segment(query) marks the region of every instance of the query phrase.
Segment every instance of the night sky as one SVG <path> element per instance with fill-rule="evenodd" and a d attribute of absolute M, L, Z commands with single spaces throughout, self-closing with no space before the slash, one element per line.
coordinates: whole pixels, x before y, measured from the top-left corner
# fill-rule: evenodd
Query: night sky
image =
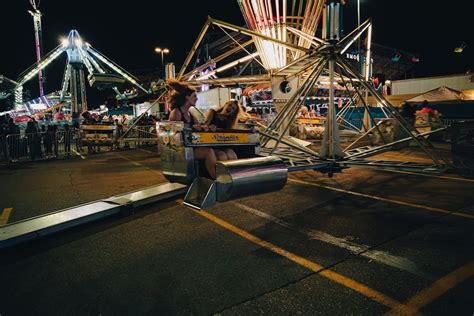
<path fill-rule="evenodd" d="M 71 29 L 77 29 L 85 41 L 129 71 L 152 70 L 158 68 L 162 58 L 153 51 L 156 46 L 169 48 L 172 52 L 165 56 L 165 61 L 172 61 L 180 66 L 209 15 L 217 19 L 241 26 L 244 22 L 236 0 L 179 1 L 147 0 L 122 1 L 92 0 L 69 1 L 61 0 L 41 0 L 40 9 L 43 13 L 43 35 L 44 53 L 48 52 L 59 44 L 59 38 L 66 36 Z M 466 1 L 452 1 L 447 5 L 440 5 L 438 1 L 408 0 L 389 1 L 375 0 L 361 0 L 361 20 L 373 18 L 374 34 L 373 41 L 378 44 L 416 53 L 420 56 L 421 61 L 416 67 L 414 73 L 416 77 L 463 73 L 473 66 L 474 52 L 474 36 L 469 22 L 470 14 Z M 0 5 L 0 27 L 1 43 L 0 74 L 14 79 L 35 61 L 33 22 L 27 11 L 31 7 L 28 0 L 1 0 Z M 347 0 L 344 9 L 344 29 L 347 34 L 357 23 L 357 0 Z M 58 90 L 65 62 L 58 62 L 47 71 L 47 91 Z M 454 54 L 453 49 L 463 41 L 468 45 L 462 54 Z"/>

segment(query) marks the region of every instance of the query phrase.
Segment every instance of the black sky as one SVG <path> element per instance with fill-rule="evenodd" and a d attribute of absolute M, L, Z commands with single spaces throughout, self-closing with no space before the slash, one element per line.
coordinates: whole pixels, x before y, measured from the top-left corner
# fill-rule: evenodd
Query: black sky
<path fill-rule="evenodd" d="M 242 17 L 236 0 L 204 0 L 200 1 L 156 0 L 120 0 L 115 1 L 103 0 L 41 0 L 40 8 L 43 13 L 43 30 L 44 52 L 48 52 L 59 44 L 59 38 L 66 36 L 71 29 L 77 29 L 84 39 L 97 49 L 129 71 L 152 69 L 159 66 L 161 59 L 153 50 L 155 46 L 168 47 L 171 51 L 164 61 L 173 61 L 178 65 L 182 63 L 188 51 L 192 46 L 208 15 L 238 25 L 243 25 L 244 21 Z M 467 0 L 440 5 L 439 1 L 413 0 L 361 0 L 361 19 L 373 18 L 374 34 L 373 42 L 402 50 L 418 53 L 421 59 L 415 70 L 415 76 L 431 76 L 462 73 L 473 66 L 474 52 L 474 37 L 471 25 L 471 15 Z M 31 8 L 28 0 L 1 0 L 0 5 L 0 33 L 1 37 L 0 62 L 0 73 L 15 80 L 18 75 L 35 61 L 34 38 L 32 18 L 26 11 Z M 344 8 L 345 18 L 344 28 L 347 34 L 357 23 L 356 0 L 348 0 Z M 56 90 L 52 85 L 54 80 L 60 80 L 64 64 L 54 67 L 60 70 L 48 74 L 50 90 Z M 466 42 L 468 46 L 462 54 L 455 54 L 452 49 L 462 41 Z"/>

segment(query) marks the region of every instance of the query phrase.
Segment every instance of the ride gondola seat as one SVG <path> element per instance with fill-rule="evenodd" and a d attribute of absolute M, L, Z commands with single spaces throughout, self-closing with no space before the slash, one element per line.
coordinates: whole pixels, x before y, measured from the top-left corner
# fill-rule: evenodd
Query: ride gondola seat
<path fill-rule="evenodd" d="M 119 75 L 107 73 L 94 73 L 90 76 L 89 81 L 89 83 L 91 87 L 96 88 L 100 90 L 103 90 L 112 88 L 123 85 L 125 81 L 125 79 Z"/>

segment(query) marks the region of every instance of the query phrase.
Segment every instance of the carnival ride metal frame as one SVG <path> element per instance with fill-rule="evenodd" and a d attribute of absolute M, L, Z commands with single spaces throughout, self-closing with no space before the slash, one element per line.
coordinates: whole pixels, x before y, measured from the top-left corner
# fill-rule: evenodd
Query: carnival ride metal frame
<path fill-rule="evenodd" d="M 68 39 L 58 46 L 45 56 L 37 63 L 33 65 L 20 75 L 15 88 L 15 104 L 18 106 L 22 104 L 22 93 L 23 85 L 59 57 L 63 52 L 67 53 L 68 57 L 61 87 L 61 99 L 63 100 L 68 89 L 71 91 L 71 100 L 73 107 L 76 107 L 79 99 L 87 109 L 85 91 L 85 80 L 84 71 L 81 65 L 85 65 L 89 73 L 88 77 L 90 85 L 94 84 L 94 75 L 106 75 L 111 74 L 111 71 L 124 80 L 129 82 L 146 93 L 151 93 L 140 85 L 137 78 L 132 75 L 95 49 L 88 43 L 83 42 L 79 34 L 76 30 L 71 30 L 68 36 Z M 112 89 L 120 96 L 123 94 L 114 86 Z"/>
<path fill-rule="evenodd" d="M 439 129 L 428 133 L 420 133 L 414 126 L 410 125 L 384 97 L 372 87 L 369 81 L 370 63 L 365 64 L 365 77 L 361 76 L 342 55 L 366 32 L 369 39 L 366 60 L 371 61 L 371 52 L 370 48 L 372 25 L 370 18 L 342 39 L 334 35 L 332 30 L 325 28 L 325 32 L 331 33 L 328 40 L 301 34 L 312 42 L 309 49 L 281 41 L 265 35 L 209 17 L 186 59 L 177 77 L 181 80 L 187 80 L 192 84 L 217 84 L 226 85 L 240 83 L 252 83 L 266 81 L 271 81 L 275 79 L 286 80 L 296 77 L 300 78 L 299 85 L 271 123 L 261 133 L 262 155 L 275 155 L 286 161 L 290 170 L 314 169 L 330 175 L 351 166 L 440 174 L 450 166 L 450 162 L 437 156 L 431 143 L 427 138 L 429 134 L 443 130 Z M 201 78 L 189 80 L 199 72 L 199 67 L 185 74 L 185 72 L 194 54 L 211 25 L 268 41 L 276 45 L 280 45 L 294 51 L 303 52 L 302 56 L 281 69 L 263 75 L 209 79 Z M 328 72 L 330 79 L 328 117 L 321 149 L 318 153 L 299 144 L 287 136 L 287 132 L 305 98 L 324 71 Z M 339 134 L 338 121 L 344 121 L 340 112 L 337 117 L 334 102 L 334 84 L 337 79 L 346 89 L 350 83 L 357 93 L 344 107 L 356 106 L 358 100 L 367 111 L 372 127 L 364 123 L 362 135 L 353 143 L 342 150 Z M 372 94 L 379 103 L 385 117 L 394 119 L 406 135 L 403 139 L 392 141 L 379 146 L 366 146 L 355 148 L 355 144 L 372 133 L 379 133 L 383 137 L 379 124 L 370 114 L 364 96 L 367 92 Z M 417 144 L 433 163 L 422 163 L 403 161 L 369 160 L 361 158 L 374 155 L 390 149 L 395 145 L 408 141 Z M 220 61 L 231 54 L 217 56 L 213 61 Z M 338 12 L 324 16 L 333 20 Z M 226 69 L 229 64 L 236 65 L 234 61 L 219 68 Z M 242 45 L 236 43 L 240 46 L 231 51 L 235 54 Z M 325 21 L 325 24 L 334 25 L 335 21 Z M 254 59 L 258 57 L 245 50 Z M 330 5 L 326 5 L 326 10 L 331 10 Z M 245 46 L 250 45 L 250 41 L 246 41 Z M 329 1 L 336 4 L 340 1 Z"/>

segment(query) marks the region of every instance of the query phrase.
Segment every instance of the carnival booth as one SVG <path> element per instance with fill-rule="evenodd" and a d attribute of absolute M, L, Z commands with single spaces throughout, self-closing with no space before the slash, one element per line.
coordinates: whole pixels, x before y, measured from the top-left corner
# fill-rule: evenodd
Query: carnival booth
<path fill-rule="evenodd" d="M 439 128 L 443 125 L 443 119 L 450 119 L 454 120 L 461 119 L 474 119 L 474 111 L 467 109 L 471 107 L 474 100 L 465 95 L 460 91 L 455 90 L 448 87 L 442 86 L 419 95 L 405 101 L 408 104 L 415 108 L 416 108 L 415 126 L 421 131 L 430 131 Z"/>
<path fill-rule="evenodd" d="M 327 78 L 323 77 L 313 88 L 306 98 L 305 102 L 295 119 L 294 125 L 290 130 L 290 135 L 295 136 L 301 139 L 322 139 L 325 124 L 329 98 L 329 82 Z M 243 91 L 245 105 L 251 109 L 250 113 L 255 117 L 262 120 L 264 123 L 268 124 L 272 121 L 276 114 L 272 98 L 271 84 L 267 83 L 262 83 L 247 86 Z M 354 89 L 347 89 L 337 84 L 336 83 L 335 100 L 338 109 L 341 109 L 345 103 L 349 101 L 354 93 Z"/>
<path fill-rule="evenodd" d="M 90 146 L 112 146 L 113 142 L 113 137 L 114 125 L 108 124 L 84 124 L 80 126 L 81 145 Z"/>
<path fill-rule="evenodd" d="M 271 87 L 271 83 L 259 83 L 249 85 L 244 89 L 242 91 L 242 104 L 248 109 L 248 113 L 255 119 L 260 121 L 265 124 L 268 124 L 275 117 L 276 111 L 273 105 Z"/>
<path fill-rule="evenodd" d="M 415 126 L 420 133 L 432 132 L 440 129 L 444 126 L 448 126 L 457 121 L 470 121 L 474 119 L 474 113 L 473 109 L 474 100 L 462 92 L 448 87 L 442 86 L 419 95 L 405 101 L 407 106 L 411 106 L 414 110 L 415 114 Z M 430 137 L 441 138 L 448 140 L 451 138 L 451 133 L 447 130 L 442 133 L 437 133 Z"/>

